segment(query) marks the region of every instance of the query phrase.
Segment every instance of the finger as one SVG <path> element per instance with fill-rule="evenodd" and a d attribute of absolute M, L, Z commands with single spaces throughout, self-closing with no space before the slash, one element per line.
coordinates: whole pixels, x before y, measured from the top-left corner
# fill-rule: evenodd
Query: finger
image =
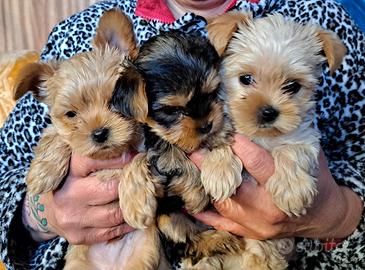
<path fill-rule="evenodd" d="M 55 202 L 59 205 L 68 205 L 72 202 L 76 203 L 81 201 L 84 205 L 95 206 L 100 205 L 104 205 L 114 201 L 118 199 L 118 186 L 120 180 L 116 179 L 112 179 L 108 181 L 101 181 L 95 176 L 90 176 L 83 178 L 72 178 L 65 182 L 61 190 L 57 190 L 54 194 L 54 198 Z"/>
<path fill-rule="evenodd" d="M 234 135 L 235 141 L 232 147 L 233 151 L 241 160 L 246 170 L 261 184 L 265 184 L 269 178 L 274 174 L 275 168 L 274 162 L 272 157 L 265 149 L 254 143 L 249 140 L 248 138 L 238 134 Z"/>
<path fill-rule="evenodd" d="M 241 224 L 243 218 L 245 218 L 245 221 L 252 219 L 258 218 L 272 224 L 280 223 L 288 218 L 274 203 L 270 194 L 266 191 L 265 187 L 259 186 L 252 182 L 246 181 L 241 184 L 241 185 L 235 195 L 231 197 L 231 205 L 228 204 L 229 201 L 224 204 L 220 205 L 215 205 L 216 208 L 221 209 L 222 214 L 224 214 L 222 211 L 226 212 L 228 217 L 237 222 Z M 245 226 L 248 228 L 250 226 Z"/>
<path fill-rule="evenodd" d="M 82 221 L 82 227 L 87 228 L 104 228 L 113 227 L 124 224 L 123 214 L 119 206 L 119 202 L 114 202 L 104 206 L 99 206 L 91 207 L 87 212 L 84 217 Z"/>
<path fill-rule="evenodd" d="M 70 174 L 77 177 L 84 177 L 88 175 L 93 172 L 104 169 L 122 168 L 126 164 L 131 161 L 135 154 L 131 152 L 124 152 L 120 157 L 112 159 L 106 160 L 98 160 L 80 156 L 75 154 L 72 155 L 70 165 Z"/>
<path fill-rule="evenodd" d="M 201 169 L 201 165 L 203 161 L 203 151 L 195 151 L 197 152 L 193 152 L 189 157 L 198 168 Z"/>
<path fill-rule="evenodd" d="M 220 230 L 227 231 L 236 235 L 249 237 L 251 234 L 246 228 L 231 220 L 222 216 L 215 212 L 211 211 L 205 211 L 207 212 L 202 212 L 194 215 L 195 218 L 205 224 L 213 227 L 217 230 Z"/>
<path fill-rule="evenodd" d="M 245 222 L 246 215 L 246 209 L 248 207 L 241 204 L 235 200 L 231 198 L 226 199 L 226 200 L 214 203 L 214 206 L 218 213 L 219 214 L 223 217 L 228 219 L 238 224 L 243 225 Z"/>
<path fill-rule="evenodd" d="M 257 204 L 258 201 L 260 205 L 261 203 L 262 197 L 260 196 L 262 187 L 258 186 L 257 183 L 249 180 L 247 180 L 242 182 L 242 183 L 238 188 L 236 194 L 231 196 L 231 200 L 235 201 L 244 207 L 245 206 L 250 206 Z"/>
<path fill-rule="evenodd" d="M 121 179 L 111 179 L 107 181 L 101 181 L 95 176 L 90 176 L 82 180 L 85 182 L 89 180 L 87 179 L 92 179 L 93 183 L 87 185 L 84 190 L 85 197 L 85 201 L 87 201 L 89 206 L 99 206 L 108 204 L 119 199 L 118 190 L 118 186 Z"/>
<path fill-rule="evenodd" d="M 88 245 L 103 242 L 105 242 L 124 235 L 135 230 L 135 229 L 124 223 L 124 224 L 117 226 L 109 228 L 98 228 L 90 229 L 85 232 L 86 233 L 85 238 L 83 242 Z"/>

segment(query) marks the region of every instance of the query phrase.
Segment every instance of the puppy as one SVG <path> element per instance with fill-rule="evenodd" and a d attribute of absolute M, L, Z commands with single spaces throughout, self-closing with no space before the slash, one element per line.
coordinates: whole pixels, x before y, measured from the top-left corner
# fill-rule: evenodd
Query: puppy
<path fill-rule="evenodd" d="M 143 138 L 141 127 L 135 119 L 121 115 L 119 111 L 113 111 L 110 102 L 115 87 L 121 84 L 128 84 L 129 76 L 135 76 L 125 72 L 128 61 L 136 57 L 138 51 L 132 25 L 127 16 L 116 10 L 107 12 L 101 17 L 94 40 L 94 49 L 90 52 L 79 53 L 69 59 L 55 63 L 38 63 L 29 65 L 22 71 L 15 93 L 17 99 L 28 90 L 32 91 L 35 97 L 48 105 L 52 124 L 46 128 L 38 145 L 35 149 L 35 158 L 32 162 L 27 177 L 27 189 L 30 194 L 44 193 L 57 189 L 68 172 L 70 159 L 72 153 L 95 159 L 109 159 L 123 156 L 127 157 L 137 149 Z M 149 251 L 146 247 L 142 251 L 139 246 L 146 246 L 145 237 L 138 232 L 133 232 L 121 239 L 116 240 L 109 244 L 101 244 L 93 246 L 71 246 L 67 254 L 65 269 L 112 269 L 120 263 L 119 267 L 125 269 L 134 269 L 128 262 L 120 262 L 120 256 L 134 257 Z M 94 173 L 102 182 L 110 179 L 123 179 L 123 169 L 111 169 Z M 145 265 L 155 260 L 154 254 L 145 254 Z"/>
<path fill-rule="evenodd" d="M 143 83 L 137 82 L 133 85 L 145 85 L 145 92 L 141 93 L 140 88 L 134 91 L 122 86 L 116 89 L 111 104 L 123 114 L 138 119 L 145 125 L 146 153 L 140 154 L 128 165 L 124 168 L 125 175 L 120 183 L 120 202 L 126 222 L 139 229 L 153 228 L 161 233 L 165 243 L 169 242 L 165 256 L 171 261 L 180 256 L 184 257 L 179 269 L 227 269 L 242 253 L 264 265 L 279 265 L 270 259 L 261 256 L 264 250 L 272 250 L 272 245 L 262 241 L 260 246 L 254 247 L 243 239 L 222 231 L 211 230 L 181 213 L 182 206 L 190 213 L 196 213 L 204 209 L 211 200 L 222 200 L 232 195 L 241 181 L 242 164 L 230 149 L 233 127 L 223 111 L 222 89 L 218 71 L 220 60 L 214 48 L 205 38 L 188 36 L 178 31 L 159 35 L 148 40 L 141 48 L 132 68 L 138 71 L 143 79 Z M 200 149 L 207 149 L 201 174 L 188 157 L 188 153 Z M 245 263 L 234 269 L 240 269 L 244 266 L 250 267 L 250 263 Z"/>
<path fill-rule="evenodd" d="M 346 53 L 346 48 L 335 34 L 313 25 L 303 25 L 285 20 L 281 14 L 270 15 L 264 18 L 253 19 L 250 14 L 230 13 L 212 20 L 208 26 L 209 37 L 220 53 L 224 53 L 221 73 L 227 95 L 226 102 L 230 117 L 233 121 L 236 131 L 247 136 L 270 152 L 274 159 L 276 171 L 267 183 L 266 189 L 272 196 L 274 202 L 285 214 L 298 216 L 306 213 L 306 209 L 311 205 L 317 192 L 316 185 L 316 178 L 318 167 L 319 142 L 320 136 L 313 126 L 314 98 L 315 89 L 322 70 L 322 64 L 327 60 L 331 74 L 341 63 L 342 59 Z"/>

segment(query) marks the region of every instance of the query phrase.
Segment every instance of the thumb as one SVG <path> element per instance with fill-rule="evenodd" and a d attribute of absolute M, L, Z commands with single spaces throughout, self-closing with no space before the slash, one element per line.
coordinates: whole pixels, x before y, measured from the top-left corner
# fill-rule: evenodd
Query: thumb
<path fill-rule="evenodd" d="M 70 174 L 75 176 L 82 177 L 86 177 L 91 173 L 100 170 L 105 169 L 122 168 L 126 163 L 130 162 L 135 154 L 130 152 L 124 152 L 120 157 L 112 159 L 105 160 L 101 160 L 93 159 L 75 154 L 71 155 L 70 168 Z"/>
<path fill-rule="evenodd" d="M 265 184 L 269 178 L 273 175 L 275 170 L 275 166 L 274 161 L 270 153 L 260 146 L 250 141 L 248 138 L 238 134 L 234 135 L 235 141 L 232 147 L 233 152 L 240 158 L 245 168 L 249 173 L 252 176 L 261 184 Z"/>

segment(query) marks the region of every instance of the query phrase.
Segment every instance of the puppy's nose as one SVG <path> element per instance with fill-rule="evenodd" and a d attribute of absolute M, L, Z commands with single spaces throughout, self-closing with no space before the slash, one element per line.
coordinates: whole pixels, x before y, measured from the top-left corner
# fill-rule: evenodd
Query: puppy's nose
<path fill-rule="evenodd" d="M 205 124 L 199 128 L 198 129 L 199 133 L 206 134 L 210 132 L 212 128 L 212 123 L 207 123 Z"/>
<path fill-rule="evenodd" d="M 279 113 L 276 109 L 271 106 L 267 106 L 263 108 L 258 112 L 258 114 L 259 120 L 264 123 L 268 123 L 272 122 L 278 117 Z"/>
<path fill-rule="evenodd" d="M 108 138 L 109 133 L 109 129 L 105 128 L 100 128 L 93 131 L 92 135 L 91 135 L 93 140 L 98 143 L 102 143 L 106 141 Z"/>

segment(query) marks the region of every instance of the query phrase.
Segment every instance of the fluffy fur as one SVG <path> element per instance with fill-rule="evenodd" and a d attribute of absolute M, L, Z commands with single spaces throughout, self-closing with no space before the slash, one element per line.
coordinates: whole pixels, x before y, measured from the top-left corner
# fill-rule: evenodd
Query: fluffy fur
<path fill-rule="evenodd" d="M 267 183 L 267 188 L 277 206 L 288 215 L 298 215 L 305 213 L 305 209 L 310 206 L 317 191 L 315 185 L 318 163 L 317 158 L 319 151 L 319 134 L 313 127 L 314 90 L 321 72 L 322 63 L 327 59 L 331 73 L 335 71 L 347 50 L 335 34 L 312 25 L 302 25 L 285 20 L 281 15 L 277 14 L 260 19 L 252 19 L 250 15 L 232 13 L 219 17 L 220 21 L 224 20 L 235 32 L 231 34 L 232 38 L 225 41 L 226 49 L 222 66 L 222 74 L 227 94 L 227 103 L 230 116 L 234 123 L 235 129 L 270 151 L 274 158 L 276 169 L 274 174 Z M 220 40 L 219 46 L 222 46 L 221 32 L 225 32 L 223 25 L 213 21 L 207 29 L 214 45 L 216 40 Z"/>
<path fill-rule="evenodd" d="M 275 249 L 271 255 L 267 255 L 259 248 L 247 250 L 245 239 L 234 236 L 228 233 L 210 230 L 181 213 L 181 208 L 185 207 L 188 212 L 195 213 L 204 209 L 211 200 L 222 200 L 232 195 L 241 181 L 242 164 L 230 148 L 233 127 L 223 111 L 222 89 L 218 71 L 220 60 L 216 52 L 209 42 L 204 38 L 188 36 L 179 32 L 164 33 L 149 40 L 141 47 L 133 68 L 140 73 L 145 85 L 145 95 L 139 91 L 122 87 L 116 89 L 112 104 L 124 114 L 129 113 L 133 118 L 137 110 L 133 108 L 134 100 L 145 100 L 147 111 L 138 113 L 146 118 L 139 118 L 145 125 L 145 133 L 147 154 L 141 154 L 140 158 L 124 169 L 133 172 L 134 177 L 128 177 L 120 186 L 121 199 L 120 203 L 124 213 L 130 215 L 125 219 L 140 229 L 156 227 L 164 239 L 167 260 L 173 261 L 182 256 L 181 269 L 222 269 L 226 262 L 230 264 L 231 269 L 241 269 L 254 261 L 266 266 L 268 261 L 278 269 L 285 263 Z M 202 148 L 207 150 L 201 174 L 186 154 Z M 131 194 L 138 193 L 151 195 L 139 202 L 131 201 Z M 138 174 L 147 183 L 156 183 L 156 179 L 159 185 L 141 185 L 134 175 Z M 143 205 L 149 211 L 156 209 L 153 216 L 143 210 L 137 209 L 136 204 Z M 252 259 L 241 263 L 243 254 Z M 157 204 L 150 200 L 153 194 L 157 196 Z M 162 193 L 156 191 L 162 188 Z M 266 247 L 265 242 L 260 244 Z M 149 168 L 149 174 L 145 168 Z M 276 256 L 275 260 L 270 260 Z"/>
<path fill-rule="evenodd" d="M 274 159 L 276 169 L 274 175 L 267 181 L 266 188 L 271 195 L 275 204 L 289 216 L 293 215 L 298 216 L 306 212 L 306 208 L 311 205 L 317 192 L 316 185 L 316 178 L 318 166 L 317 158 L 319 153 L 319 134 L 313 127 L 314 94 L 316 85 L 326 58 L 332 74 L 340 64 L 347 50 L 335 34 L 312 25 L 303 25 L 285 20 L 280 14 L 270 15 L 264 18 L 255 19 L 249 14 L 229 13 L 210 21 L 208 27 L 208 35 L 212 42 L 223 55 L 221 74 L 226 94 L 226 105 L 236 131 L 247 136 L 270 152 Z M 272 262 L 277 261 L 277 243 L 268 241 L 264 242 L 252 240 L 247 240 L 253 249 L 259 248 L 264 257 L 272 257 L 270 262 L 262 266 L 262 261 L 256 261 L 248 256 L 241 256 L 241 263 L 247 263 L 248 269 L 276 269 L 283 268 L 284 264 L 273 266 Z M 223 269 L 232 269 L 228 267 Z"/>
<path fill-rule="evenodd" d="M 95 159 L 108 159 L 123 156 L 128 157 L 141 144 L 143 131 L 137 121 L 112 109 L 110 102 L 115 88 L 121 84 L 128 85 L 135 74 L 125 72 L 128 62 L 136 56 L 138 52 L 132 24 L 126 16 L 119 11 L 115 10 L 107 12 L 101 17 L 94 42 L 94 49 L 90 52 L 80 53 L 67 60 L 51 63 L 40 63 L 32 64 L 24 68 L 18 79 L 15 95 L 19 97 L 28 90 L 32 91 L 35 97 L 48 105 L 52 123 L 45 131 L 38 145 L 35 149 L 35 158 L 32 162 L 27 178 L 27 189 L 30 194 L 37 194 L 51 191 L 57 188 L 67 174 L 71 153 Z M 93 269 L 102 265 L 109 265 L 118 262 L 113 267 L 117 267 L 120 262 L 116 259 L 125 253 L 132 258 L 143 256 L 145 260 L 136 264 L 133 259 L 122 262 L 125 269 L 151 269 L 151 265 L 156 268 L 159 262 L 159 255 L 154 253 L 157 248 L 148 244 L 151 239 L 158 237 L 155 231 L 147 231 L 143 235 L 139 232 L 133 232 L 109 245 L 105 243 L 101 246 L 71 246 L 67 253 L 65 269 Z M 121 169 L 113 169 L 94 173 L 102 182 L 110 179 L 123 179 L 125 172 Z M 125 252 L 124 247 L 130 250 Z"/>

